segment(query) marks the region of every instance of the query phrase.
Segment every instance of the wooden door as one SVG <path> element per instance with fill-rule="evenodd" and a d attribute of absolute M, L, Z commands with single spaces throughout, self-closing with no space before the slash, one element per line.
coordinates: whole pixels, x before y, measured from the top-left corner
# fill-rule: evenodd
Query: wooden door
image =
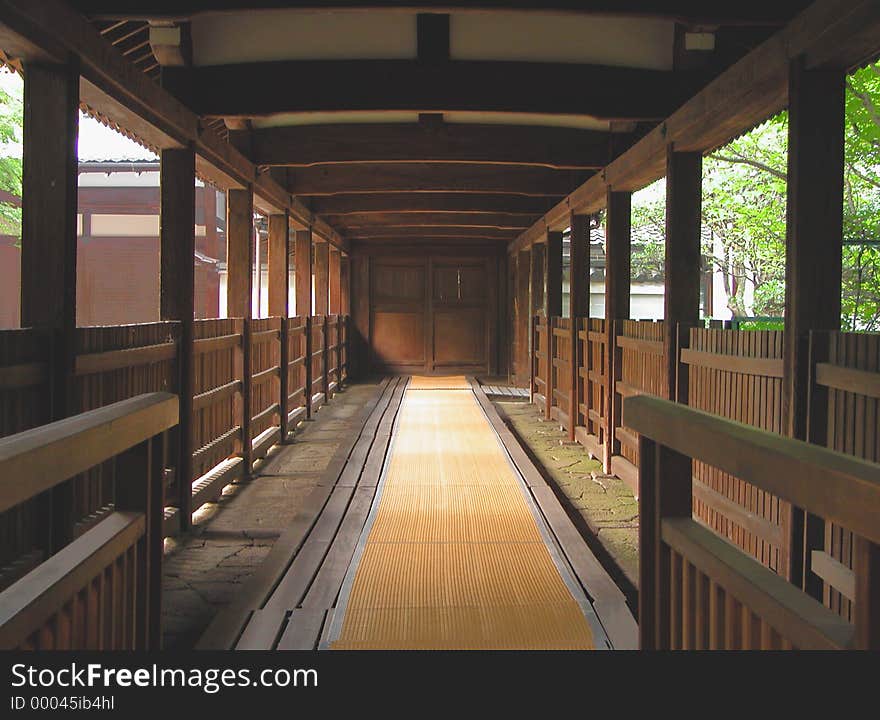
<path fill-rule="evenodd" d="M 370 291 L 370 347 L 371 365 L 374 371 L 397 373 L 473 374 L 489 372 L 496 344 L 494 315 L 497 311 L 497 264 L 487 258 L 408 257 L 396 258 L 372 257 Z"/>
<path fill-rule="evenodd" d="M 439 374 L 458 372 L 470 373 L 487 372 L 491 344 L 489 319 L 490 279 L 488 264 L 485 260 L 477 259 L 459 261 L 438 259 L 431 262 L 430 370 Z"/>
<path fill-rule="evenodd" d="M 372 367 L 378 371 L 404 373 L 426 371 L 428 364 L 426 339 L 427 311 L 427 259 L 405 259 L 375 258 L 372 269 L 370 341 Z"/>

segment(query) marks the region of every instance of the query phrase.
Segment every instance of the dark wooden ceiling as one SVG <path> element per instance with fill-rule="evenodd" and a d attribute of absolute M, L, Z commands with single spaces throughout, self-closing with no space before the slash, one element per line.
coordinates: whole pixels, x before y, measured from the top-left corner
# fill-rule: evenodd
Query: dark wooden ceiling
<path fill-rule="evenodd" d="M 71 5 L 88 17 L 107 41 L 225 136 L 258 166 L 266 167 L 279 182 L 347 238 L 360 241 L 472 239 L 509 242 L 567 194 L 620 155 L 711 80 L 810 4 L 806 0 L 718 2 L 611 0 L 495 0 L 427 2 L 279 1 L 236 2 L 136 0 L 72 0 Z M 418 11 L 417 55 L 409 59 L 298 57 L 276 60 L 243 60 L 213 64 L 195 64 L 189 24 L 202 17 L 256 10 L 365 10 Z M 450 52 L 450 12 L 557 13 L 674 22 L 673 65 L 662 69 L 597 63 L 457 59 Z M 185 61 L 168 66 L 150 45 L 150 24 L 179 27 L 186 46 Z M 710 52 L 688 51 L 684 39 L 690 31 L 712 33 L 715 48 Z M 637 45 L 645 40 L 636 31 L 626 41 Z"/>

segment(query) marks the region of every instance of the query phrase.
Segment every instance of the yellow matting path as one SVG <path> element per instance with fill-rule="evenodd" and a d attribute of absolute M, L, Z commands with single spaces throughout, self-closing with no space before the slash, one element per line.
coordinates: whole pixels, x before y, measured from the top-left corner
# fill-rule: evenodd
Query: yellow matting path
<path fill-rule="evenodd" d="M 337 612 L 345 615 L 335 618 L 338 636 L 328 638 L 331 649 L 592 649 L 594 645 L 590 623 L 561 575 L 524 494 L 525 490 L 465 378 L 412 378 L 405 394 L 377 502 L 349 574 L 355 573 L 344 588 Z"/>

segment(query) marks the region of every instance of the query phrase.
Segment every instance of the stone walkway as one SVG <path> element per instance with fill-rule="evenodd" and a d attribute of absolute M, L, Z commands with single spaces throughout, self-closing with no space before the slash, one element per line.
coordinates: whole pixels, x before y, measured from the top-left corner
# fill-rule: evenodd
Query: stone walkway
<path fill-rule="evenodd" d="M 163 641 L 165 649 L 191 649 L 215 614 L 227 605 L 268 554 L 276 540 L 292 520 L 313 488 L 319 485 L 322 473 L 332 458 L 341 440 L 354 431 L 352 425 L 363 405 L 376 392 L 377 383 L 359 383 L 350 386 L 316 414 L 315 419 L 302 424 L 288 445 L 273 448 L 266 460 L 259 464 L 252 479 L 227 488 L 219 502 L 206 505 L 195 515 L 192 534 L 166 541 L 163 590 Z"/>
<path fill-rule="evenodd" d="M 617 478 L 604 475 L 601 463 L 591 459 L 582 446 L 568 441 L 568 435 L 555 421 L 546 421 L 537 407 L 525 401 L 507 401 L 496 399 L 495 404 L 505 421 L 544 473 L 545 477 L 556 485 L 562 496 L 561 501 L 580 516 L 572 518 L 590 542 L 591 547 L 632 603 L 638 583 L 638 504 L 628 486 Z"/>

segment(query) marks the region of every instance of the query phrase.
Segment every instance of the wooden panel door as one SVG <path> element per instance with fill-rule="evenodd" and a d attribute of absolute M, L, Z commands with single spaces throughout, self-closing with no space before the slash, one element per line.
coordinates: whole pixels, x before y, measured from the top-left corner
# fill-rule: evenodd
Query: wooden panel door
<path fill-rule="evenodd" d="M 436 259 L 431 262 L 431 323 L 429 328 L 431 336 L 431 370 L 437 373 L 466 372 L 487 372 L 491 347 L 489 312 L 491 295 L 489 287 L 494 287 L 487 261 L 481 259 L 459 260 Z"/>
<path fill-rule="evenodd" d="M 376 258 L 372 269 L 371 306 L 371 343 L 372 367 L 378 371 L 404 373 L 426 371 L 428 364 L 426 348 L 427 300 L 427 260 L 418 260 Z"/>

